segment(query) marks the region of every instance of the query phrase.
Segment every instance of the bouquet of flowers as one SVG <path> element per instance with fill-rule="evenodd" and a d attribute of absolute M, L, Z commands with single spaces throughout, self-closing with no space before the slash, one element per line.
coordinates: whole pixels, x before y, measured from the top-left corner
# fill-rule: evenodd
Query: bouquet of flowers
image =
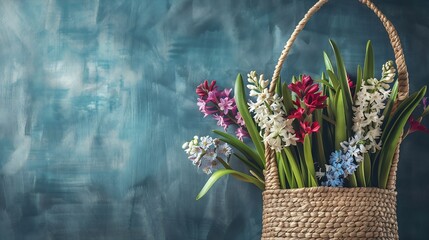
<path fill-rule="evenodd" d="M 198 96 L 197 104 L 204 117 L 212 116 L 224 131 L 214 130 L 217 138 L 196 136 L 182 146 L 192 163 L 211 176 L 197 197 L 198 199 L 205 195 L 217 180 L 226 175 L 231 175 L 239 180 L 251 183 L 263 190 L 265 182 L 264 173 L 266 162 L 264 145 L 274 150 L 277 163 L 280 188 L 287 189 L 323 186 L 330 187 L 369 187 L 386 188 L 395 152 L 399 142 L 411 133 L 418 131 L 429 133 L 428 129 L 420 123 L 429 113 L 425 86 L 396 105 L 398 94 L 398 82 L 395 78 L 396 70 L 393 61 L 387 61 L 381 68 L 381 78 L 375 78 L 374 56 L 371 41 L 367 43 L 363 67 L 357 66 L 356 78 L 352 79 L 348 74 L 337 45 L 330 39 L 336 62 L 335 66 L 326 52 L 323 53 L 326 70 L 316 79 L 308 75 L 293 76 L 289 84 L 278 78 L 275 85 L 270 85 L 263 75 L 252 71 L 247 75 L 247 85 L 243 80 L 241 74 L 237 76 L 233 97 L 231 89 L 219 89 L 215 81 L 205 81 L 197 87 L 196 92 Z M 240 161 L 249 171 L 241 172 L 231 167 L 230 161 Z M 408 130 L 403 135 L 403 130 L 408 126 Z M 250 93 L 247 97 L 245 85 Z M 234 134 L 228 132 L 232 127 Z"/>

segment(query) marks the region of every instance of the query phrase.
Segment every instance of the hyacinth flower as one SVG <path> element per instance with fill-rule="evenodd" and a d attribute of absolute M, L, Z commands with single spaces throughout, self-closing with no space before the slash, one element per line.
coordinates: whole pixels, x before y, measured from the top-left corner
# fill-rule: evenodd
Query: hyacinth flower
<path fill-rule="evenodd" d="M 254 113 L 253 117 L 260 129 L 260 135 L 263 136 L 263 141 L 268 144 L 271 148 L 277 152 L 279 152 L 284 148 L 292 145 L 296 145 L 297 138 L 295 134 L 295 131 L 292 126 L 293 119 L 288 119 L 282 102 L 282 98 L 276 94 L 270 93 L 268 90 L 268 80 L 265 80 L 263 74 L 258 76 L 256 72 L 252 71 L 247 75 L 249 84 L 246 87 L 251 90 L 249 95 L 256 98 L 256 102 L 250 101 L 248 102 L 250 112 Z M 268 135 L 264 133 L 268 131 Z"/>
<path fill-rule="evenodd" d="M 405 133 L 403 138 L 407 137 L 410 134 L 416 132 L 423 132 L 429 134 L 429 129 L 421 123 L 424 117 L 428 115 L 429 115 L 428 97 L 424 97 L 421 102 L 423 107 L 423 110 L 419 116 L 420 117 L 415 118 L 412 116 L 410 116 L 408 120 L 409 128 L 407 132 Z"/>
<path fill-rule="evenodd" d="M 205 173 L 211 176 L 205 185 L 197 196 L 197 200 L 206 194 L 213 184 L 222 177 L 226 175 L 231 175 L 237 179 L 246 182 L 252 183 L 262 190 L 264 189 L 264 184 L 262 180 L 256 177 L 235 170 L 229 165 L 229 160 L 233 153 L 232 148 L 226 143 L 219 139 L 208 136 L 201 137 L 195 136 L 192 140 L 183 144 L 182 147 L 191 162 Z"/>
<path fill-rule="evenodd" d="M 326 103 L 327 96 L 323 95 L 321 91 L 319 91 L 319 84 L 315 83 L 311 77 L 307 75 L 303 75 L 300 81 L 297 81 L 288 85 L 288 88 L 294 93 L 296 97 L 293 103 L 296 108 L 292 110 L 288 117 L 290 119 L 296 119 L 299 124 L 299 129 L 296 130 L 298 139 L 297 141 L 303 143 L 305 136 L 312 133 L 316 133 L 320 128 L 319 122 L 315 121 L 311 122 L 312 120 L 312 114 L 315 110 L 324 108 L 327 106 Z"/>
<path fill-rule="evenodd" d="M 195 136 L 192 140 L 184 143 L 182 147 L 185 152 L 188 156 L 188 159 L 191 160 L 194 165 L 202 169 L 205 174 L 212 174 L 216 170 L 222 165 L 225 166 L 229 160 L 232 153 L 232 148 L 226 143 L 221 142 L 219 139 L 214 139 L 208 136 L 202 137 Z"/>
<path fill-rule="evenodd" d="M 213 80 L 209 85 L 208 79 L 206 80 L 196 88 L 196 92 L 199 97 L 197 100 L 197 104 L 199 108 L 200 112 L 204 113 L 204 118 L 210 115 L 217 121 L 217 125 L 223 128 L 226 132 L 230 125 L 236 127 L 235 133 L 237 137 L 242 141 L 244 138 L 249 136 L 247 129 L 240 113 L 238 112 L 235 100 L 234 98 L 230 96 L 232 89 L 225 89 L 220 91 L 216 85 L 216 81 Z"/>

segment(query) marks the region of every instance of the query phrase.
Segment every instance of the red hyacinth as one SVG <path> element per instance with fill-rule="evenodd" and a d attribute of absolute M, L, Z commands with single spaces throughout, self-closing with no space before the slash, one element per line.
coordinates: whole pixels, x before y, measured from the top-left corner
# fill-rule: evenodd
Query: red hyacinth
<path fill-rule="evenodd" d="M 429 133 L 429 129 L 423 125 L 418 121 L 416 120 L 411 116 L 408 121 L 410 125 L 409 132 L 409 133 L 413 133 L 414 132 L 419 131 L 427 133 Z"/>
<path fill-rule="evenodd" d="M 347 74 L 347 79 L 349 88 L 351 89 L 356 87 L 355 83 L 352 81 L 350 75 Z"/>
<path fill-rule="evenodd" d="M 299 108 L 292 111 L 291 112 L 288 117 L 288 119 L 300 119 L 302 118 L 305 111 L 303 108 L 299 107 Z"/>
<path fill-rule="evenodd" d="M 299 122 L 299 129 L 295 131 L 298 138 L 298 142 L 303 142 L 305 135 L 310 134 L 316 132 L 320 129 L 320 125 L 317 121 L 311 122 L 305 120 L 312 119 L 311 114 L 317 109 L 321 109 L 327 106 L 325 103 L 327 96 L 323 95 L 319 90 L 319 85 L 313 81 L 311 77 L 307 75 L 303 75 L 300 80 L 288 85 L 288 88 L 297 95 L 293 103 L 297 108 L 291 111 L 288 117 L 290 119 L 297 119 Z"/>
<path fill-rule="evenodd" d="M 303 75 L 301 81 L 298 81 L 294 83 L 289 84 L 288 87 L 292 92 L 296 93 L 297 96 L 302 99 L 305 95 L 310 94 L 312 94 L 318 91 L 319 90 L 319 86 L 318 85 L 313 83 L 313 81 L 311 77 L 307 75 Z"/>
<path fill-rule="evenodd" d="M 310 124 L 309 122 L 305 121 L 300 121 L 300 128 L 297 132 L 298 142 L 303 142 L 306 135 L 309 134 L 317 132 L 320 128 L 320 126 L 318 122 L 314 122 Z"/>
<path fill-rule="evenodd" d="M 321 109 L 325 107 L 326 107 L 325 100 L 326 102 L 327 96 L 323 95 L 321 95 L 321 91 L 317 93 L 309 94 L 305 95 L 304 100 L 304 102 L 308 109 L 310 115 L 314 110 L 318 109 Z"/>
<path fill-rule="evenodd" d="M 298 96 L 293 102 L 298 109 L 302 107 L 301 103 L 304 102 L 307 109 L 307 115 L 311 114 L 314 110 L 319 109 L 326 107 L 325 101 L 328 97 L 323 95 L 319 90 L 319 85 L 316 83 L 314 83 L 311 77 L 307 75 L 303 75 L 301 80 L 294 83 L 289 84 L 288 88 Z"/>

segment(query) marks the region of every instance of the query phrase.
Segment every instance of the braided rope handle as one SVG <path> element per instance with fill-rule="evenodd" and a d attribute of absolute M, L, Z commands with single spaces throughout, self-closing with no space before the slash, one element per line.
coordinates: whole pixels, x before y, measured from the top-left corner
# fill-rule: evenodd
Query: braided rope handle
<path fill-rule="evenodd" d="M 373 11 L 381 21 L 387 32 L 394 52 L 398 73 L 398 99 L 393 108 L 396 108 L 397 104 L 406 98 L 409 93 L 409 86 L 408 73 L 403 52 L 398 34 L 393 25 L 379 9 L 369 0 L 358 0 L 363 4 Z M 277 80 L 280 74 L 284 62 L 294 42 L 298 35 L 303 29 L 309 20 L 322 6 L 328 2 L 328 0 L 319 0 L 314 6 L 310 8 L 303 18 L 298 24 L 287 42 L 278 60 L 270 85 L 270 92 L 274 92 Z M 266 143 L 265 148 L 266 167 L 265 176 L 265 185 L 268 190 L 280 189 L 277 164 L 275 158 L 275 153 Z M 399 157 L 399 143 L 394 157 L 389 175 L 389 177 L 387 189 L 394 190 L 396 183 L 396 174 Z"/>

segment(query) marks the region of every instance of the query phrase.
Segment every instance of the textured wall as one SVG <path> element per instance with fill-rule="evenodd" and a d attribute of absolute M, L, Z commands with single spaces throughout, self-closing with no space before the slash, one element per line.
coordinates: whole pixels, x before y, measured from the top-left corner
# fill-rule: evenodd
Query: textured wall
<path fill-rule="evenodd" d="M 245 73 L 253 69 L 270 75 L 284 43 L 297 22 L 313 1 L 283 0 L 271 1 L 241 0 L 230 1 L 104 0 L 37 0 L 31 1 L 0 0 L 0 239 L 113 239 L 258 239 L 261 231 L 261 196 L 256 188 L 230 179 L 221 180 L 201 201 L 193 201 L 208 176 L 196 171 L 181 150 L 181 143 L 197 134 L 207 134 L 216 124 L 210 119 L 203 119 L 197 110 L 194 89 L 202 79 L 215 79 L 224 87 L 231 87 L 237 72 Z M 377 67 L 393 55 L 381 25 L 369 11 L 352 0 L 334 0 L 323 9 L 301 34 L 292 51 L 283 75 L 287 79 L 293 74 L 305 73 L 318 75 L 323 68 L 322 49 L 329 50 L 328 38 L 333 38 L 342 49 L 346 62 L 351 66 L 362 63 L 366 39 L 371 39 L 375 48 Z M 429 136 L 415 134 L 403 145 L 398 183 L 400 235 L 404 239 L 421 239 L 429 234 L 429 211 L 428 156 Z M 429 38 L 429 3 L 425 1 L 375 0 L 380 8 L 390 17 L 400 33 L 408 62 L 412 91 L 428 82 L 429 52 L 427 45 Z"/>

